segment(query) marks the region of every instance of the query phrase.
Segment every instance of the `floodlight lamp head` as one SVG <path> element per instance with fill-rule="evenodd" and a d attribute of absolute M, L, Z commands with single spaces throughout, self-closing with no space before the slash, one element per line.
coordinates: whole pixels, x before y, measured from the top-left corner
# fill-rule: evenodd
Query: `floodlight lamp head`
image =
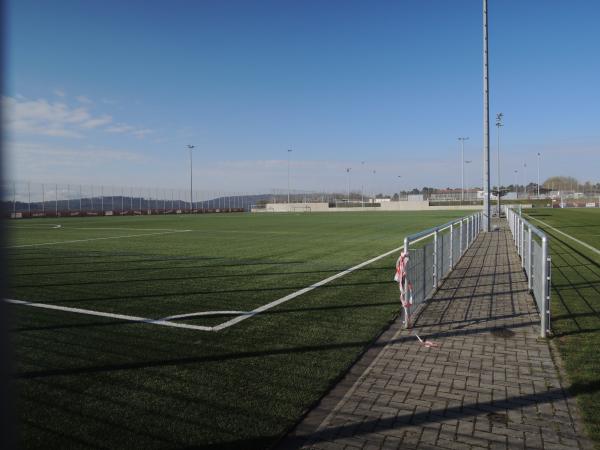
<path fill-rule="evenodd" d="M 187 148 L 192 149 L 196 147 L 193 145 L 188 144 L 187 147 Z"/>

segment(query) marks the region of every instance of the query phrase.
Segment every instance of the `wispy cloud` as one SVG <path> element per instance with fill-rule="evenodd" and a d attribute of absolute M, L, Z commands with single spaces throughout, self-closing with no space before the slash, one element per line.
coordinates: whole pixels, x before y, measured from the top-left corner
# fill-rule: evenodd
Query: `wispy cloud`
<path fill-rule="evenodd" d="M 76 99 L 77 101 L 83 104 L 89 104 L 94 103 L 89 98 L 83 95 L 80 95 L 76 97 Z"/>
<path fill-rule="evenodd" d="M 66 95 L 66 91 L 65 93 L 64 89 L 58 88 L 56 90 L 55 88 L 53 92 L 56 96 L 61 97 L 65 97 Z"/>
<path fill-rule="evenodd" d="M 134 131 L 134 127 L 124 124 L 114 124 L 116 125 L 107 128 L 106 131 L 107 131 L 111 133 L 126 133 Z"/>
<path fill-rule="evenodd" d="M 92 128 L 96 128 L 100 126 L 106 125 L 112 122 L 112 117 L 108 115 L 104 115 L 94 118 L 93 118 L 87 121 L 82 124 L 82 127 L 90 129 Z"/>
<path fill-rule="evenodd" d="M 2 102 L 5 112 L 4 118 L 5 126 L 10 132 L 20 134 L 68 138 L 82 138 L 86 132 L 97 129 L 112 133 L 126 133 L 137 138 L 142 139 L 154 131 L 148 128 L 134 126 L 124 123 L 113 124 L 113 117 L 108 114 L 97 115 L 90 109 L 93 102 L 87 96 L 77 96 L 77 106 L 69 105 L 66 100 L 52 101 L 45 99 L 32 100 L 21 96 L 4 96 Z M 64 92 L 60 91 L 64 96 Z"/>
<path fill-rule="evenodd" d="M 146 159 L 144 155 L 135 151 L 125 150 L 118 150 L 99 147 L 83 148 L 68 148 L 36 143 L 8 143 L 8 149 L 9 157 L 15 161 L 24 162 L 38 166 L 74 166 L 88 167 L 93 166 L 99 163 L 120 162 L 139 162 Z"/>

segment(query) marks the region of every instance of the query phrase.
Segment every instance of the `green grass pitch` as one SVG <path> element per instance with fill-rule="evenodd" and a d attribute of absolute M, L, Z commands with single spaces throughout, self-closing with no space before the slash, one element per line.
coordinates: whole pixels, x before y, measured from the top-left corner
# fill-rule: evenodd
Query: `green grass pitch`
<path fill-rule="evenodd" d="M 560 233 L 564 233 L 600 251 L 600 209 L 536 209 L 527 211 L 528 216 L 538 220 L 530 221 L 542 229 L 549 235 L 552 260 L 551 318 L 553 335 L 569 376 L 573 384 L 571 390 L 577 398 L 590 434 L 600 449 L 600 254 L 588 248 Z"/>
<path fill-rule="evenodd" d="M 399 311 L 397 288 L 392 280 L 396 255 L 391 255 L 321 287 L 218 332 L 183 329 L 21 305 L 10 306 L 20 447 L 25 448 L 170 448 L 177 447 L 262 449 L 273 444 L 320 398 Z M 11 298 L 60 306 L 154 319 L 207 311 L 248 311 L 271 302 L 401 245 L 404 236 L 466 214 L 458 212 L 432 212 L 424 213 L 235 214 L 225 215 L 35 219 L 9 222 L 10 244 Z M 176 322 L 212 327 L 235 316 L 191 316 Z"/>

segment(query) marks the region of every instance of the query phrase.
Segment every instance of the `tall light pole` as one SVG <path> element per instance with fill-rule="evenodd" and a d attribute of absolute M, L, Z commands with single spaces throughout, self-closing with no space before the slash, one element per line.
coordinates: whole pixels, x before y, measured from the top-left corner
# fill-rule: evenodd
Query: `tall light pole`
<path fill-rule="evenodd" d="M 501 213 L 501 192 L 500 185 L 501 187 L 500 178 L 500 132 L 503 125 L 502 121 L 503 119 L 503 113 L 499 113 L 496 115 L 497 137 L 498 141 L 497 146 L 497 195 L 498 195 L 497 199 L 498 217 L 500 217 Z"/>
<path fill-rule="evenodd" d="M 364 167 L 365 161 L 361 161 L 361 168 L 362 166 L 361 175 L 361 179 L 363 179 L 363 183 L 361 183 L 361 207 L 364 207 Z"/>
<path fill-rule="evenodd" d="M 465 164 L 469 164 L 472 163 L 472 160 L 465 160 L 464 162 Z M 468 181 L 465 181 L 465 184 L 467 184 L 467 192 L 468 190 Z M 467 178 L 466 176 L 465 178 Z"/>
<path fill-rule="evenodd" d="M 483 179 L 484 183 L 483 216 L 483 225 L 484 231 L 491 232 L 490 213 L 490 178 L 489 155 L 489 83 L 488 60 L 488 21 L 487 0 L 483 0 L 483 129 L 484 140 L 483 145 Z"/>
<path fill-rule="evenodd" d="M 464 200 L 464 142 L 465 140 L 469 140 L 469 137 L 459 137 L 457 138 L 461 143 L 461 195 L 461 204 Z"/>
<path fill-rule="evenodd" d="M 192 164 L 192 151 L 195 146 L 193 145 L 188 144 L 187 147 L 189 149 L 190 167 L 190 214 L 193 210 L 193 180 L 192 169 L 193 165 Z"/>
<path fill-rule="evenodd" d="M 518 201 L 518 188 L 517 184 L 518 178 L 518 170 L 516 169 L 514 170 L 515 178 L 515 187 L 516 197 Z"/>
<path fill-rule="evenodd" d="M 539 151 L 537 154 L 537 197 L 539 200 L 540 196 L 540 162 L 541 154 Z"/>
<path fill-rule="evenodd" d="M 287 166 L 288 172 L 288 192 L 287 199 L 288 207 L 289 209 L 290 199 L 290 158 L 292 150 L 293 149 L 289 148 L 287 149 L 288 159 L 288 168 Z"/>
<path fill-rule="evenodd" d="M 397 176 L 399 180 L 399 188 L 398 197 L 398 201 L 400 201 L 401 190 L 400 187 L 401 189 L 400 183 L 400 179 L 403 177 L 400 175 Z"/>
<path fill-rule="evenodd" d="M 524 191 L 526 198 L 528 197 L 527 190 L 527 180 L 526 182 L 527 174 L 526 175 L 527 168 L 527 164 L 525 163 L 523 163 L 523 175 Z"/>
<path fill-rule="evenodd" d="M 347 200 L 349 206 L 350 198 L 350 174 L 351 168 L 346 168 L 347 176 Z"/>
<path fill-rule="evenodd" d="M 377 202 L 375 202 L 376 197 L 375 186 L 375 182 L 376 170 L 373 170 L 372 172 L 373 176 L 373 180 L 372 184 L 373 188 L 373 204 Z"/>

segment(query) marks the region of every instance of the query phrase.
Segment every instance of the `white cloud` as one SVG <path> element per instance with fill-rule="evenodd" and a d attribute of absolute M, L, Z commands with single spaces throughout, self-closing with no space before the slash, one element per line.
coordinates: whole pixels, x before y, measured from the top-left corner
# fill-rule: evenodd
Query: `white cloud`
<path fill-rule="evenodd" d="M 138 129 L 133 131 L 132 134 L 136 137 L 142 139 L 149 134 L 153 133 L 153 130 L 152 130 L 145 128 L 143 129 Z"/>
<path fill-rule="evenodd" d="M 125 167 L 130 163 L 138 164 L 147 160 L 143 154 L 133 151 L 98 147 L 86 148 L 75 148 L 36 143 L 8 142 L 6 146 L 8 163 L 10 168 L 9 172 L 11 178 L 29 178 L 34 179 L 41 177 L 54 181 L 54 179 L 62 180 L 72 178 L 83 170 L 88 171 L 88 175 L 97 171 L 105 171 L 105 176 L 112 171 L 106 167 L 116 164 L 121 167 Z"/>
<path fill-rule="evenodd" d="M 106 125 L 112 122 L 112 117 L 108 115 L 104 115 L 99 117 L 91 119 L 83 123 L 82 122 L 82 127 L 90 129 L 105 125 Z"/>
<path fill-rule="evenodd" d="M 89 104 L 93 103 L 89 98 L 83 95 L 79 95 L 81 96 L 77 96 L 76 99 L 77 101 L 83 104 Z"/>
<path fill-rule="evenodd" d="M 151 129 L 133 126 L 125 123 L 120 123 L 109 126 L 114 120 L 109 114 L 96 115 L 90 111 L 91 100 L 83 96 L 76 97 L 80 104 L 79 106 L 72 106 L 62 101 L 51 101 L 44 99 L 31 100 L 20 96 L 11 97 L 7 96 L 2 98 L 2 103 L 5 110 L 4 123 L 6 129 L 13 133 L 31 135 L 70 138 L 82 138 L 85 132 L 95 129 L 101 129 L 110 133 L 126 133 L 141 139 L 154 132 Z"/>
<path fill-rule="evenodd" d="M 134 127 L 124 124 L 117 124 L 108 128 L 105 130 L 111 133 L 126 133 L 130 132 L 134 130 Z"/>

